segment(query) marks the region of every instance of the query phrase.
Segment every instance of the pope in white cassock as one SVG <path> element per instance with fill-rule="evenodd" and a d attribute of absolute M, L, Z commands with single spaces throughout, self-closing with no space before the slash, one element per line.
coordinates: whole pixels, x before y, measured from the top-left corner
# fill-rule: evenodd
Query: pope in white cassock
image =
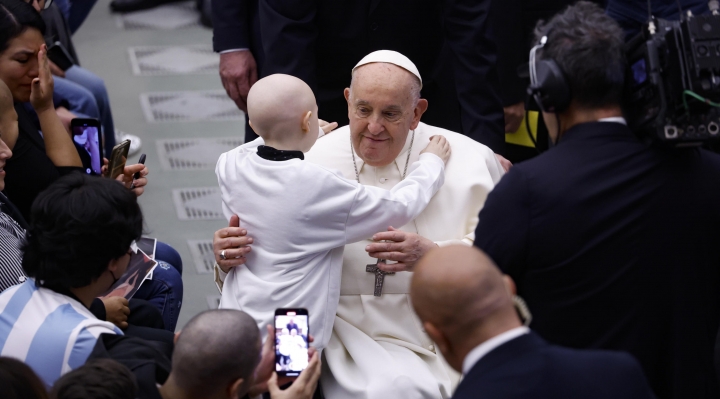
<path fill-rule="evenodd" d="M 406 165 L 418 160 L 420 151 L 427 145 L 432 135 L 444 135 L 454 150 L 445 168 L 445 183 L 418 218 L 394 231 L 380 232 L 370 239 L 346 246 L 344 251 L 339 304 L 330 341 L 325 350 L 321 383 L 325 396 L 330 399 L 449 398 L 458 377 L 441 358 L 438 351 L 424 331 L 410 304 L 409 291 L 412 266 L 430 247 L 461 243 L 472 245 L 479 212 L 488 194 L 505 172 L 490 148 L 460 134 L 421 123 L 421 117 L 428 107 L 428 101 L 419 98 L 422 81 L 416 67 L 407 57 L 392 51 L 378 51 L 368 55 L 353 69 L 351 87 L 345 89 L 350 123 L 318 141 L 306 156 L 307 160 L 341 172 L 348 179 L 356 178 L 361 184 L 389 189 L 400 182 Z M 384 276 L 381 296 L 375 296 L 376 273 L 366 271 L 378 258 L 399 262 L 395 264 L 380 263 L 380 268 L 397 273 Z"/>
<path fill-rule="evenodd" d="M 489 148 L 460 134 L 421 123 L 421 118 L 429 103 L 420 97 L 422 80 L 416 67 L 408 58 L 397 52 L 383 50 L 370 53 L 353 69 L 351 87 L 345 89 L 350 125 L 338 129 L 317 142 L 305 156 L 306 160 L 341 172 L 345 178 L 358 180 L 361 184 L 390 189 L 401 181 L 406 165 L 414 163 L 433 135 L 444 135 L 449 142 L 453 152 L 445 168 L 445 183 L 418 218 L 404 226 L 394 226 L 398 230 L 379 232 L 366 240 L 344 246 L 339 303 L 329 343 L 325 349 L 321 385 L 327 399 L 384 399 L 449 398 L 459 377 L 444 361 L 422 327 L 411 306 L 409 292 L 412 268 L 419 257 L 435 245 L 463 244 L 472 245 L 479 212 L 488 194 L 504 173 L 500 162 Z M 250 249 L 235 247 L 225 228 L 216 233 L 214 248 L 222 251 L 216 271 L 216 279 L 220 284 L 224 270 L 244 263 L 240 257 Z M 397 262 L 389 264 L 381 261 L 378 265 L 383 270 L 396 273 L 379 276 L 374 266 L 379 259 Z M 237 241 L 249 242 L 245 236 Z M 230 257 L 224 258 L 226 248 Z"/>

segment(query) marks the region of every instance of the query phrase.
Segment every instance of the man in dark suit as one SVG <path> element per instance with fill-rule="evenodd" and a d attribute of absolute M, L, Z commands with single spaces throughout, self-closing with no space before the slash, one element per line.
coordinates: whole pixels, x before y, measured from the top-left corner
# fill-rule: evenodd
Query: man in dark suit
<path fill-rule="evenodd" d="M 503 111 L 497 92 L 497 74 L 495 70 L 495 47 L 490 26 L 490 1 L 415 0 L 358 0 L 348 1 L 326 0 L 311 1 L 301 0 L 262 0 L 259 7 L 263 46 L 265 53 L 262 75 L 285 73 L 301 78 L 314 90 L 322 118 L 343 125 L 348 124 L 347 105 L 342 92 L 350 83 L 350 71 L 360 58 L 373 51 L 385 49 L 401 52 L 416 64 L 423 79 L 422 95 L 431 105 L 423 120 L 429 124 L 462 133 L 486 145 L 501 155 L 504 150 L 504 134 Z"/>
<path fill-rule="evenodd" d="M 432 250 L 418 262 L 411 283 L 411 301 L 427 332 L 452 367 L 463 374 L 464 378 L 453 395 L 453 399 L 490 398 L 497 399 L 575 398 L 592 399 L 648 399 L 654 396 L 637 361 L 627 353 L 596 350 L 573 350 L 549 344 L 522 324 L 513 304 L 511 292 L 515 288 L 509 278 L 504 279 L 501 273 L 488 257 L 476 248 L 457 245 Z"/>
<path fill-rule="evenodd" d="M 219 71 L 222 83 L 228 95 L 242 111 L 247 112 L 246 98 L 251 87 L 258 79 L 263 62 L 264 56 L 260 39 L 260 32 L 258 10 L 258 0 L 212 0 L 213 44 L 213 50 L 220 54 L 220 62 Z M 258 137 L 249 126 L 246 119 L 245 134 L 245 141 L 249 142 Z"/>
<path fill-rule="evenodd" d="M 675 149 L 646 144 L 628 129 L 620 109 L 625 68 L 622 29 L 596 6 L 582 1 L 554 17 L 540 32 L 548 40 L 537 55 L 542 61 L 554 60 L 570 90 L 569 105 L 553 114 L 543 114 L 555 147 L 540 156 L 513 167 L 489 195 L 480 215 L 474 244 L 487 253 L 516 283 L 534 316 L 532 328 L 551 343 L 577 348 L 600 348 L 626 350 L 638 358 L 656 394 L 662 398 L 718 398 L 718 387 L 713 368 L 713 347 L 720 323 L 720 258 L 717 244 L 720 240 L 720 156 L 698 148 Z M 542 90 L 541 96 L 553 98 Z"/>

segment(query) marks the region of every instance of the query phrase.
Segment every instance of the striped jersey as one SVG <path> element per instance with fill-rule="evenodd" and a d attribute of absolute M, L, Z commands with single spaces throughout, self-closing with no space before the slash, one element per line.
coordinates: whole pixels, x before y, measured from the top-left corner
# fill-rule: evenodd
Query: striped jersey
<path fill-rule="evenodd" d="M 100 334 L 106 333 L 122 335 L 122 331 L 111 323 L 99 320 L 78 301 L 68 296 L 60 294 L 46 288 L 36 287 L 34 279 L 28 279 L 24 283 L 11 287 L 0 294 L 0 355 L 16 358 L 28 364 L 49 387 L 63 374 L 83 365 L 91 353 Z"/>
<path fill-rule="evenodd" d="M 0 293 L 11 286 L 21 283 L 27 279 L 22 268 L 22 259 L 23 255 L 20 247 L 25 235 L 25 230 L 9 215 L 4 212 L 0 209 Z M 3 205 L 2 200 L 0 196 L 0 207 Z"/>

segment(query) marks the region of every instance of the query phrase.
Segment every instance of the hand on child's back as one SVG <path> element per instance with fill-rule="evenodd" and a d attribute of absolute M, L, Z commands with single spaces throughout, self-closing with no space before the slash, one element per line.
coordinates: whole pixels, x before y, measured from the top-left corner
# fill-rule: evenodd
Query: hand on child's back
<path fill-rule="evenodd" d="M 430 143 L 421 152 L 421 154 L 426 153 L 431 153 L 436 155 L 442 159 L 446 164 L 451 154 L 451 149 L 449 143 L 445 137 L 441 135 L 435 135 L 430 138 Z"/>

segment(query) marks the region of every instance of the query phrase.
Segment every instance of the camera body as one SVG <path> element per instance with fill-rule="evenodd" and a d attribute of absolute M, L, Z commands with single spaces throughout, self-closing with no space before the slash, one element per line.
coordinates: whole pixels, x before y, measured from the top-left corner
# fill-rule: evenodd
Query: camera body
<path fill-rule="evenodd" d="M 706 142 L 720 138 L 720 15 L 694 15 L 689 14 L 679 21 L 651 20 L 638 35 L 626 43 L 626 53 L 629 66 L 625 110 L 631 128 L 638 133 L 676 147 L 701 145 Z"/>

